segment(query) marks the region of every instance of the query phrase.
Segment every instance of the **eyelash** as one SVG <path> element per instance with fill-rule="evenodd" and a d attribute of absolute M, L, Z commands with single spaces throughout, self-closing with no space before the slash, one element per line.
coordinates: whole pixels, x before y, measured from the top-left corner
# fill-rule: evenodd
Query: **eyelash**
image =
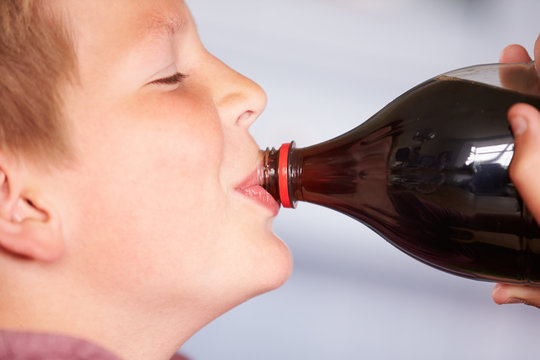
<path fill-rule="evenodd" d="M 169 77 L 164 78 L 155 80 L 150 83 L 152 84 L 156 84 L 173 85 L 181 83 L 187 76 L 186 74 L 178 73 L 177 71 L 177 73 Z"/>

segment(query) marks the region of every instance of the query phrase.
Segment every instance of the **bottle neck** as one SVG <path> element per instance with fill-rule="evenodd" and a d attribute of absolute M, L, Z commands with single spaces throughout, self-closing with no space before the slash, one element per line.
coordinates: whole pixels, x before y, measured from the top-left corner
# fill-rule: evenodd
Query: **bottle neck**
<path fill-rule="evenodd" d="M 295 141 L 281 145 L 279 150 L 267 148 L 265 151 L 261 151 L 261 165 L 258 169 L 258 174 L 259 184 L 274 197 L 275 200 L 282 204 L 283 207 L 290 208 L 295 208 L 297 200 L 299 200 L 299 194 L 301 174 L 301 161 L 295 148 Z"/>

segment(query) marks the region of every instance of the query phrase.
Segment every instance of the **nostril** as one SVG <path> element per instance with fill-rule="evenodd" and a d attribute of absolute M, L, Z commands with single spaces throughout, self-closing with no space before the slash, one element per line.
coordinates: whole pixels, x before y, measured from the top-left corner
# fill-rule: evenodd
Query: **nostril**
<path fill-rule="evenodd" d="M 249 110 L 248 110 L 244 112 L 237 118 L 236 124 L 242 126 L 249 126 L 254 121 L 255 115 L 253 111 Z"/>

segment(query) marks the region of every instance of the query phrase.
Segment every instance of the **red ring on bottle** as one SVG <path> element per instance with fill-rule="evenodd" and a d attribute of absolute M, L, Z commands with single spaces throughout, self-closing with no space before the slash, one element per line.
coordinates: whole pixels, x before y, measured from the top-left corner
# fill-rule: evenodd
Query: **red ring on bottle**
<path fill-rule="evenodd" d="M 279 180 L 278 180 L 280 200 L 283 207 L 288 208 L 292 208 L 289 195 L 288 178 L 288 161 L 290 146 L 289 142 L 281 146 L 279 152 L 278 176 Z"/>

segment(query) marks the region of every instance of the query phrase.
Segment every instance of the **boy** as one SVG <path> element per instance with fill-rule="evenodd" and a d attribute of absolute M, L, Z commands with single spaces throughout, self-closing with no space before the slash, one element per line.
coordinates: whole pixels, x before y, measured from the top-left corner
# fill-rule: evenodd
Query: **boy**
<path fill-rule="evenodd" d="M 185 2 L 174 0 L 115 0 L 77 1 L 1 0 L 0 107 L 0 289 L 0 325 L 4 346 L 26 353 L 31 347 L 17 346 L 24 335 L 26 343 L 60 341 L 58 337 L 43 334 L 62 334 L 92 342 L 91 349 L 126 359 L 169 359 L 183 342 L 212 319 L 249 298 L 280 286 L 291 274 L 290 250 L 272 233 L 271 223 L 279 208 L 256 183 L 258 148 L 247 129 L 263 110 L 267 99 L 259 86 L 224 65 L 203 48 Z M 40 356 L 58 358 L 59 348 L 44 347 Z M 77 358 L 69 352 L 61 356 Z"/>

